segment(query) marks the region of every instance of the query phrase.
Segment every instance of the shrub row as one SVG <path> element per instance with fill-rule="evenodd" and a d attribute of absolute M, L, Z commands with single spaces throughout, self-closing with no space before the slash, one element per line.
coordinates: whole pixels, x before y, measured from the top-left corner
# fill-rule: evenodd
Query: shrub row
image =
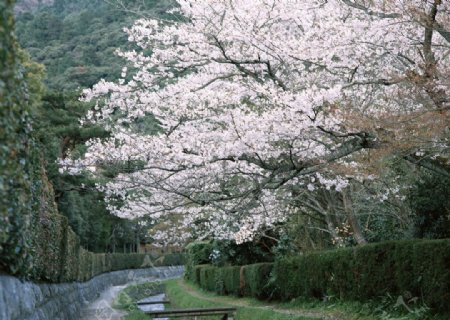
<path fill-rule="evenodd" d="M 274 268 L 274 283 L 278 297 L 285 300 L 301 296 L 322 298 L 327 295 L 331 295 L 350 300 L 365 301 L 376 299 L 388 294 L 395 297 L 403 295 L 406 301 L 416 297 L 434 310 L 450 312 L 450 240 L 423 240 L 421 241 L 401 241 L 372 244 L 360 247 L 313 253 L 277 261 Z"/>
<path fill-rule="evenodd" d="M 402 297 L 405 302 L 418 300 L 430 307 L 436 312 L 450 313 L 450 239 L 445 240 L 425 240 L 386 242 L 351 248 L 317 252 L 278 260 L 274 264 L 262 263 L 238 267 L 215 267 L 208 265 L 199 265 L 194 267 L 189 279 L 205 289 L 222 294 L 230 294 L 255 297 L 261 299 L 269 297 L 281 300 L 289 300 L 297 297 L 316 298 L 321 299 L 332 296 L 342 299 L 365 302 L 380 299 L 389 295 L 396 299 Z"/>
<path fill-rule="evenodd" d="M 244 276 L 240 278 L 244 283 L 242 284 L 244 292 L 243 293 L 244 296 L 254 297 L 259 299 L 263 299 L 268 297 L 272 294 L 272 290 L 269 284 L 269 280 L 273 269 L 273 263 L 260 263 L 244 266 L 242 270 Z"/>
<path fill-rule="evenodd" d="M 266 298 L 269 296 L 270 290 L 268 286 L 270 274 L 273 266 L 273 263 L 259 263 L 245 266 L 237 266 L 217 267 L 209 265 L 199 265 L 195 266 L 190 279 L 191 281 L 196 283 L 205 290 L 213 291 L 219 294 L 226 294 L 238 296 L 248 296 L 260 298 Z"/>

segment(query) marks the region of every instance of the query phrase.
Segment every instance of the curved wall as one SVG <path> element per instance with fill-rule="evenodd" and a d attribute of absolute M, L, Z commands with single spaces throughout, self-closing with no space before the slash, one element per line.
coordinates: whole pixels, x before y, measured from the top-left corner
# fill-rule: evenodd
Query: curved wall
<path fill-rule="evenodd" d="M 82 311 L 87 305 L 98 297 L 100 293 L 110 286 L 121 285 L 131 282 L 146 279 L 165 279 L 182 275 L 184 271 L 184 266 L 175 266 L 171 267 L 158 267 L 142 269 L 136 269 L 117 271 L 99 275 L 86 282 L 79 282 L 56 284 L 40 284 L 24 281 L 14 277 L 6 275 L 0 275 L 0 319 L 5 320 L 71 320 L 79 319 Z"/>

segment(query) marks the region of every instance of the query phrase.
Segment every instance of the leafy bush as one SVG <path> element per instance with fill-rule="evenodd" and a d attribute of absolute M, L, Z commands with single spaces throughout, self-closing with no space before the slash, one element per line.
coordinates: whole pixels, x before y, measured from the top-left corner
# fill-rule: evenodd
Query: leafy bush
<path fill-rule="evenodd" d="M 432 174 L 427 175 L 423 174 L 421 179 L 412 188 L 408 197 L 410 205 L 416 213 L 414 229 L 416 237 L 432 239 L 441 238 L 450 238 L 450 179 Z"/>
<path fill-rule="evenodd" d="M 380 243 L 359 247 L 311 253 L 306 255 L 282 259 L 276 262 L 274 268 L 274 282 L 277 297 L 284 300 L 302 296 L 307 297 L 323 298 L 330 295 L 344 299 L 365 301 L 378 298 L 387 294 L 394 296 L 405 296 L 405 300 L 420 300 L 435 310 L 450 312 L 450 306 L 448 302 L 450 298 L 450 240 L 431 240 L 427 241 L 403 241 Z"/>
<path fill-rule="evenodd" d="M 212 244 L 212 253 L 210 261 L 213 264 L 217 266 L 234 265 L 243 265 L 261 262 L 268 262 L 273 260 L 273 255 L 266 247 L 262 247 L 260 243 L 247 242 L 242 244 L 237 244 L 233 241 L 227 240 L 215 240 Z"/>
<path fill-rule="evenodd" d="M 213 249 L 212 245 L 208 242 L 193 242 L 186 246 L 186 270 L 185 275 L 187 279 L 191 280 L 195 280 L 196 276 L 194 272 L 194 266 L 202 264 L 206 264 L 210 262 L 210 257 Z"/>
<path fill-rule="evenodd" d="M 187 257 L 188 263 L 191 263 L 195 265 L 202 264 L 210 262 L 210 256 L 212 252 L 213 248 L 212 246 L 213 245 L 208 242 L 193 242 L 186 246 Z"/>

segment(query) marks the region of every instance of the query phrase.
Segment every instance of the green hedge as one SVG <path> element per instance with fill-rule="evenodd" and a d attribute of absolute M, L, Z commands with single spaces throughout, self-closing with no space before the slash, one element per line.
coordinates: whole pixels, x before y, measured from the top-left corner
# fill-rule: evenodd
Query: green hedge
<path fill-rule="evenodd" d="M 206 267 L 212 267 L 209 265 L 198 265 L 194 266 L 193 270 L 189 279 L 190 280 L 195 283 L 200 285 L 201 283 L 201 279 L 200 274 L 202 269 Z M 187 273 L 187 271 L 186 270 L 185 273 L 185 277 Z"/>
<path fill-rule="evenodd" d="M 216 292 L 220 292 L 222 287 L 220 283 L 217 280 L 217 275 L 218 268 L 213 266 L 206 266 L 200 269 L 200 282 L 201 283 L 203 288 L 207 290 Z"/>
<path fill-rule="evenodd" d="M 260 263 L 244 266 L 242 271 L 243 275 L 241 280 L 243 288 L 242 294 L 245 296 L 254 297 L 261 299 L 267 298 L 271 295 L 272 291 L 269 285 L 269 281 L 273 267 L 274 263 Z"/>
<path fill-rule="evenodd" d="M 260 298 L 267 297 L 269 291 L 266 285 L 268 282 L 270 274 L 273 264 L 269 263 L 258 263 L 258 264 L 243 266 L 235 266 L 217 267 L 209 265 L 199 265 L 194 267 L 193 276 L 191 280 L 196 283 L 205 290 L 213 291 L 219 294 L 226 294 L 238 296 L 251 296 Z"/>
<path fill-rule="evenodd" d="M 65 239 L 63 239 L 63 252 L 62 257 L 63 255 L 64 261 L 62 266 L 61 277 L 61 282 L 71 281 L 70 279 L 78 279 L 78 270 L 80 251 L 81 250 L 79 238 L 77 236 L 70 228 L 68 228 Z"/>
<path fill-rule="evenodd" d="M 434 310 L 450 312 L 450 239 L 449 240 L 404 241 L 381 243 L 352 248 L 312 253 L 296 257 L 283 259 L 276 262 L 274 268 L 274 283 L 278 298 L 286 300 L 300 296 L 322 298 L 327 295 L 332 295 L 343 299 L 365 301 L 376 299 L 386 295 L 397 296 L 417 297 Z"/>
<path fill-rule="evenodd" d="M 386 242 L 351 248 L 317 252 L 281 259 L 273 263 L 261 263 L 239 267 L 215 267 L 208 265 L 195 265 L 190 279 L 204 289 L 221 294 L 230 294 L 248 296 L 259 298 L 275 298 L 281 300 L 288 300 L 298 297 L 316 298 L 321 299 L 327 296 L 334 296 L 341 299 L 366 302 L 381 299 L 385 296 L 404 297 L 404 302 L 416 297 L 436 312 L 450 313 L 450 239 L 444 240 L 425 240 Z"/>
<path fill-rule="evenodd" d="M 63 259 L 64 255 L 63 240 L 66 227 L 67 219 L 60 215 L 49 214 L 40 218 L 40 222 L 37 228 L 35 236 L 40 241 L 35 245 L 34 260 L 34 277 L 40 280 L 54 281 L 58 281 L 61 274 L 61 268 L 64 263 Z"/>
<path fill-rule="evenodd" d="M 20 62 L 18 58 L 18 48 L 14 34 L 14 1 L 0 1 L 0 115 L 0 271 L 12 273 L 29 272 L 31 262 L 29 250 L 31 245 L 30 240 L 27 236 L 31 228 L 32 222 L 31 208 L 36 204 L 31 194 L 39 181 L 34 179 L 33 168 L 29 161 L 33 147 L 33 142 L 31 138 L 28 112 L 30 108 L 26 84 L 21 73 Z"/>
<path fill-rule="evenodd" d="M 45 70 L 36 64 L 31 76 L 27 75 L 27 70 L 33 63 L 20 53 L 14 34 L 14 0 L 0 1 L 0 215 L 0 271 L 34 280 L 54 282 L 87 280 L 99 273 L 115 270 L 141 267 L 149 265 L 145 255 L 134 254 L 120 255 L 95 254 L 82 249 L 78 238 L 68 225 L 67 218 L 58 214 L 53 189 L 47 177 L 41 149 L 33 137 L 30 111 L 39 100 L 41 85 L 37 85 L 39 76 L 43 76 Z M 172 255 L 170 257 L 161 259 L 159 265 L 173 264 L 182 262 L 183 257 Z"/>
<path fill-rule="evenodd" d="M 181 253 L 170 253 L 165 255 L 164 255 L 155 259 L 154 264 L 156 266 L 172 266 L 185 265 L 187 258 L 186 260 L 186 255 Z"/>
<path fill-rule="evenodd" d="M 223 267 L 217 268 L 216 273 L 216 292 L 223 294 L 235 295 L 236 296 L 241 295 L 241 276 L 240 278 L 241 266 L 229 266 L 227 267 Z"/>

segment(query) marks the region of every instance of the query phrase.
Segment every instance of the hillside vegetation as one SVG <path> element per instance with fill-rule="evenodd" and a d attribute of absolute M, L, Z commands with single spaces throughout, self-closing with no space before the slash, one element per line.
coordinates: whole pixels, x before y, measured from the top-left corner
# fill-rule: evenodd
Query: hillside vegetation
<path fill-rule="evenodd" d="M 22 64 L 33 88 L 27 91 L 33 95 L 33 105 L 29 110 L 33 120 L 32 126 L 34 139 L 42 149 L 41 155 L 47 176 L 54 190 L 54 198 L 59 212 L 67 218 L 70 226 L 78 236 L 83 247 L 96 252 L 117 251 L 127 252 L 136 251 L 140 243 L 149 241 L 146 228 L 151 224 L 145 219 L 138 222 L 121 219 L 108 213 L 103 194 L 95 188 L 95 183 L 106 182 L 117 174 L 117 167 L 106 168 L 103 177 L 94 179 L 86 175 L 72 176 L 59 172 L 57 160 L 72 155 L 82 156 L 86 149 L 84 143 L 92 138 L 104 138 L 108 136 L 108 131 L 98 126 L 81 127 L 79 121 L 87 112 L 93 108 L 94 104 L 79 102 L 80 90 L 91 86 L 102 78 L 113 81 L 119 78 L 122 60 L 113 53 L 118 48 L 130 49 L 123 28 L 130 27 L 135 19 L 140 15 L 149 15 L 164 18 L 164 12 L 171 1 L 146 1 L 144 7 L 140 1 L 127 1 L 127 8 L 121 7 L 113 1 L 108 2 L 101 0 L 89 1 L 85 0 L 71 1 L 62 0 L 50 1 L 38 1 L 22 0 L 15 5 L 17 39 L 22 49 Z M 149 128 L 155 127 L 153 122 L 148 124 Z"/>
<path fill-rule="evenodd" d="M 16 32 L 21 46 L 29 51 L 34 60 L 45 65 L 47 72 L 46 83 L 49 89 L 58 90 L 76 90 L 90 87 L 102 78 L 111 81 L 119 78 L 123 61 L 114 54 L 116 48 L 131 49 L 123 28 L 130 27 L 140 15 L 153 16 L 163 18 L 170 1 L 162 0 L 145 1 L 143 7 L 140 1 L 126 1 L 126 8 L 114 5 L 114 1 L 94 0 L 79 0 L 75 1 L 57 0 L 51 5 L 35 7 L 36 11 L 28 11 L 18 14 Z M 20 8 L 27 8 L 23 4 Z"/>

